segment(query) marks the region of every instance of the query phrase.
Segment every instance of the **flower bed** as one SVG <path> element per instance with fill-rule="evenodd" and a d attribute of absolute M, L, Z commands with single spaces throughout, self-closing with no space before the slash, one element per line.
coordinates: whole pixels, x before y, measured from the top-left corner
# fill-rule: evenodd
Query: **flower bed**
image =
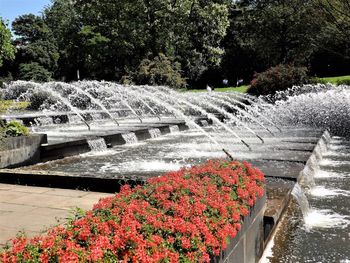
<path fill-rule="evenodd" d="M 24 236 L 13 240 L 11 248 L 0 253 L 0 262 L 157 262 L 209 262 L 211 257 L 219 254 L 221 250 L 226 248 L 228 239 L 235 236 L 240 229 L 243 217 L 249 214 L 249 210 L 254 204 L 258 197 L 262 197 L 264 193 L 264 176 L 259 170 L 246 163 L 222 161 L 210 161 L 202 165 L 184 169 L 166 174 L 160 177 L 150 179 L 146 186 L 139 186 L 133 189 L 127 186 L 119 193 L 113 197 L 102 199 L 94 206 L 93 210 L 77 216 L 74 220 L 69 221 L 65 227 L 61 226 L 52 229 L 45 235 L 27 240 Z"/>

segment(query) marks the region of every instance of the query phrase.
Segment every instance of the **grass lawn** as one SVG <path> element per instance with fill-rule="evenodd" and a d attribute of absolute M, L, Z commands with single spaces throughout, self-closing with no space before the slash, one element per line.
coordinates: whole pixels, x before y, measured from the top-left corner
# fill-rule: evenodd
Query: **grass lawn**
<path fill-rule="evenodd" d="M 338 81 L 343 80 L 350 80 L 350 75 L 346 76 L 341 76 L 333 77 L 329 77 L 319 78 L 323 81 L 329 82 L 329 83 L 333 84 L 337 84 Z"/>
<path fill-rule="evenodd" d="M 244 86 L 235 87 L 219 88 L 215 88 L 215 91 L 218 92 L 237 92 L 246 93 L 247 90 L 249 86 L 247 85 L 242 85 Z M 181 90 L 184 92 L 207 92 L 207 90 L 205 89 L 193 89 L 189 90 Z"/>

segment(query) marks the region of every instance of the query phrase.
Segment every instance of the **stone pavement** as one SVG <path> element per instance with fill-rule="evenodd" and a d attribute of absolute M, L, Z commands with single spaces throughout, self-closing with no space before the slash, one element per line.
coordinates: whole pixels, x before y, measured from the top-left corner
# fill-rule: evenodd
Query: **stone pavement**
<path fill-rule="evenodd" d="M 87 210 L 92 208 L 93 204 L 97 203 L 100 198 L 111 196 L 111 194 L 61 189 L 38 187 L 4 184 L 0 184 L 0 248 L 5 245 L 8 240 L 16 236 L 19 231 L 23 231 L 29 236 L 33 236 L 42 233 L 51 226 L 64 222 L 65 219 L 70 216 L 72 211 L 77 207 Z"/>

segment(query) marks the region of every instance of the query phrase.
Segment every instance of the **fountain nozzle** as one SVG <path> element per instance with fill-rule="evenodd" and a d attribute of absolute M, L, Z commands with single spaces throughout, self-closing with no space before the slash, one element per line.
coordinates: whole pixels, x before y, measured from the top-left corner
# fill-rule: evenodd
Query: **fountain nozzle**
<path fill-rule="evenodd" d="M 86 120 L 83 120 L 84 123 L 87 127 L 89 131 L 91 130 L 91 126 L 89 124 Z"/>
<path fill-rule="evenodd" d="M 248 151 L 252 151 L 251 147 L 250 146 L 250 145 L 243 140 L 240 141 L 250 150 Z"/>
<path fill-rule="evenodd" d="M 223 149 L 222 148 L 223 151 L 231 161 L 234 161 L 234 158 L 233 157 L 227 150 Z"/>
<path fill-rule="evenodd" d="M 264 139 L 260 136 L 256 134 L 256 137 L 264 144 L 265 143 Z"/>
<path fill-rule="evenodd" d="M 283 132 L 281 128 L 276 125 L 275 124 L 275 128 L 281 133 Z"/>

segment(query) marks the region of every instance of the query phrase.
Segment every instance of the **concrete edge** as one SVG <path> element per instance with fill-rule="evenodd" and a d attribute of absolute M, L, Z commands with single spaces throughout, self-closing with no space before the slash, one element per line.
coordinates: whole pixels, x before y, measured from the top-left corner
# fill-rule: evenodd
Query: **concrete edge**
<path fill-rule="evenodd" d="M 271 224 L 269 233 L 265 233 L 264 251 L 268 244 L 272 239 L 279 227 L 281 220 L 285 214 L 292 201 L 292 194 L 291 196 L 292 189 L 286 193 L 286 199 L 282 208 L 279 213 L 277 217 L 264 216 L 264 229 L 266 226 L 266 224 Z M 300 173 L 295 183 L 300 183 L 306 180 L 306 176 L 305 169 L 311 169 L 311 165 L 315 160 L 319 160 L 322 149 L 322 144 L 327 145 L 331 138 L 331 136 L 328 130 L 325 130 L 319 139 L 307 162 L 305 164 L 304 169 Z M 284 179 L 286 178 L 281 178 Z"/>
<path fill-rule="evenodd" d="M 76 140 L 70 141 L 48 145 L 41 145 L 41 162 L 51 161 L 85 153 L 89 152 L 90 150 L 87 139 L 80 139 Z M 159 129 L 162 135 L 170 134 L 170 126 L 178 126 L 180 131 L 188 130 L 189 128 L 183 120 L 182 122 L 162 124 L 152 125 L 148 128 L 138 128 L 129 132 L 134 132 L 138 140 L 141 141 L 152 138 L 149 129 Z M 118 145 L 122 145 L 126 143 L 122 135 L 127 132 L 119 132 L 114 134 L 100 135 L 93 136 L 96 138 L 100 138 L 104 139 L 107 145 L 111 147 Z"/>

